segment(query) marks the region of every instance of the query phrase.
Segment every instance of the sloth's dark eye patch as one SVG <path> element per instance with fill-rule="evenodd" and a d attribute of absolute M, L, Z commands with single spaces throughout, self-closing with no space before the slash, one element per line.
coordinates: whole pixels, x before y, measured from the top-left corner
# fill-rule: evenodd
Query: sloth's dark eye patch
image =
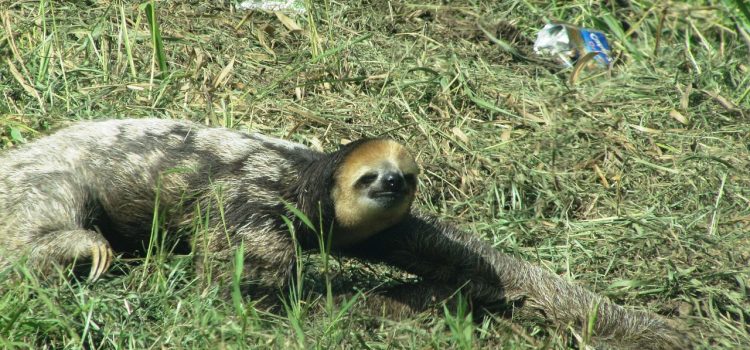
<path fill-rule="evenodd" d="M 376 173 L 368 173 L 360 177 L 357 181 L 357 185 L 363 187 L 367 186 L 371 184 L 378 178 L 378 174 Z"/>
<path fill-rule="evenodd" d="M 412 174 L 405 174 L 404 177 L 405 181 L 410 185 L 412 186 L 416 185 L 416 175 Z"/>

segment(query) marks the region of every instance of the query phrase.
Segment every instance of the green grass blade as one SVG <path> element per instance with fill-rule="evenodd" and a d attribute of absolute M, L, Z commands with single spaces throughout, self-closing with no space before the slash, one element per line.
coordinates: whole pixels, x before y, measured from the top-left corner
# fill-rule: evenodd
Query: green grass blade
<path fill-rule="evenodd" d="M 748 5 L 746 0 L 731 0 L 743 16 L 743 21 L 746 28 L 750 26 L 750 8 Z"/>
<path fill-rule="evenodd" d="M 600 21 L 604 23 L 609 29 L 610 33 L 622 44 L 633 57 L 636 61 L 640 61 L 645 55 L 643 50 L 639 49 L 625 33 L 622 27 L 617 19 L 611 14 L 606 14 L 601 17 Z"/>
<path fill-rule="evenodd" d="M 162 75 L 168 71 L 167 60 L 157 19 L 154 1 L 152 0 L 144 6 L 149 25 L 154 52 Z"/>

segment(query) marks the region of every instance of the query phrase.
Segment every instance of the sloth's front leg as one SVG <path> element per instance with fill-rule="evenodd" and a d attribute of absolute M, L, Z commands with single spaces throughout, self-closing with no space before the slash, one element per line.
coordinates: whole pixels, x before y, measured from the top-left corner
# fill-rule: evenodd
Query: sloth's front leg
<path fill-rule="evenodd" d="M 580 333 L 592 329 L 594 339 L 616 346 L 657 349 L 683 349 L 691 347 L 688 339 L 681 329 L 681 325 L 651 313 L 626 309 L 605 298 L 567 281 L 541 268 L 503 253 L 479 239 L 430 217 L 411 216 L 399 224 L 371 238 L 348 252 L 352 255 L 371 260 L 385 262 L 420 276 L 425 281 L 434 285 L 458 289 L 473 302 L 483 305 L 497 305 L 502 302 L 523 306 L 525 315 L 534 314 L 563 326 L 573 326 Z M 415 289 L 414 294 L 419 307 L 423 292 Z M 404 300 L 408 300 L 408 294 L 401 293 L 396 296 Z M 594 324 L 590 327 L 587 323 L 593 320 Z"/>
<path fill-rule="evenodd" d="M 46 276 L 55 265 L 63 267 L 73 264 L 89 267 L 89 281 L 96 281 L 110 266 L 114 255 L 109 243 L 100 233 L 91 230 L 81 229 L 72 229 L 47 232 L 36 237 L 33 242 L 32 247 L 27 253 L 27 259 L 29 264 L 34 270 L 42 272 Z"/>
<path fill-rule="evenodd" d="M 401 223 L 382 232 L 345 252 L 356 257 L 388 263 L 419 276 L 424 280 L 440 286 L 445 286 L 455 289 L 462 288 L 465 294 L 476 300 L 494 302 L 503 299 L 516 299 L 524 296 L 525 272 L 530 268 L 529 264 L 501 253 L 486 243 L 465 233 L 443 224 L 433 218 L 409 216 Z"/>

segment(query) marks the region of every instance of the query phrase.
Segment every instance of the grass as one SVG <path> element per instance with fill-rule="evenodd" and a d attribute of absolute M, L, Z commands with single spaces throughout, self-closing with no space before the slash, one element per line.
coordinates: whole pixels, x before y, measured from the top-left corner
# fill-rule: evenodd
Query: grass
<path fill-rule="evenodd" d="M 486 238 L 498 249 L 533 262 L 622 303 L 683 319 L 705 348 L 750 348 L 750 123 L 750 17 L 743 1 L 661 1 L 551 2 L 531 0 L 463 1 L 306 1 L 307 15 L 290 19 L 265 13 L 237 12 L 223 2 L 204 1 L 96 2 L 39 1 L 3 2 L 0 11 L 0 147 L 8 148 L 73 121 L 102 118 L 151 117 L 186 119 L 268 134 L 331 150 L 343 140 L 386 134 L 410 145 L 424 170 L 417 205 Z M 173 256 L 146 264 L 117 261 L 111 274 L 93 286 L 72 281 L 44 283 L 28 277 L 0 284 L 0 348 L 412 348 L 564 348 L 574 344 L 564 330 L 490 320 L 471 324 L 463 313 L 370 324 L 354 305 L 328 309 L 325 300 L 301 300 L 279 316 L 256 311 L 251 300 L 228 301 L 196 277 L 190 257 Z M 531 55 L 536 30 L 552 19 L 603 30 L 610 36 L 617 61 L 611 71 L 585 70 L 571 80 L 571 72 Z M 348 262 L 331 261 L 331 270 L 342 276 L 362 274 Z M 0 272 L 0 280 L 8 280 L 10 272 Z"/>

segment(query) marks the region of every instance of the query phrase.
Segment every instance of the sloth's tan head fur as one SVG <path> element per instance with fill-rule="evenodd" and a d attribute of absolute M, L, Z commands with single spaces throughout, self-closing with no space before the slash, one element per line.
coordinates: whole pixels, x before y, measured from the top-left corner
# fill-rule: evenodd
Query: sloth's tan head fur
<path fill-rule="evenodd" d="M 346 156 L 334 175 L 334 185 L 331 193 L 335 211 L 336 220 L 340 230 L 333 238 L 334 245 L 343 246 L 354 244 L 399 222 L 409 213 L 415 194 L 419 169 L 414 159 L 402 145 L 392 140 L 382 139 L 367 140 L 358 145 Z"/>

